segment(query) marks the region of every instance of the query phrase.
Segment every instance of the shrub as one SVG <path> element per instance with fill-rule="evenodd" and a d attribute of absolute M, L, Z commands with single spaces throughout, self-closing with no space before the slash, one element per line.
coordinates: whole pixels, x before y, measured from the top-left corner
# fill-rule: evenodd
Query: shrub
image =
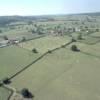
<path fill-rule="evenodd" d="M 5 78 L 1 81 L 5 84 L 10 84 L 11 82 L 8 77 Z"/>
<path fill-rule="evenodd" d="M 82 39 L 82 34 L 79 34 L 77 38 L 78 40 L 82 40 L 83 38 Z"/>
<path fill-rule="evenodd" d="M 26 41 L 26 38 L 24 37 L 22 37 L 22 42 Z"/>
<path fill-rule="evenodd" d="M 2 30 L 0 30 L 0 33 L 2 33 Z"/>
<path fill-rule="evenodd" d="M 48 50 L 48 53 L 52 53 L 52 51 L 50 50 Z"/>
<path fill-rule="evenodd" d="M 76 45 L 72 45 L 71 50 L 77 52 L 81 51 L 77 48 L 77 46 Z"/>
<path fill-rule="evenodd" d="M 32 51 L 34 53 L 38 53 L 37 49 L 33 48 Z"/>
<path fill-rule="evenodd" d="M 5 34 L 5 36 L 3 36 L 4 40 L 8 40 L 8 38 Z"/>
<path fill-rule="evenodd" d="M 72 40 L 72 42 L 76 42 L 76 39 L 72 38 L 71 42 Z"/>
<path fill-rule="evenodd" d="M 0 80 L 0 86 L 4 85 L 3 84 L 2 80 L 1 82 Z"/>
<path fill-rule="evenodd" d="M 64 48 L 67 46 L 63 45 L 60 47 Z"/>
<path fill-rule="evenodd" d="M 30 91 L 26 88 L 23 88 L 21 91 L 22 96 L 25 98 L 33 98 L 34 97 Z"/>

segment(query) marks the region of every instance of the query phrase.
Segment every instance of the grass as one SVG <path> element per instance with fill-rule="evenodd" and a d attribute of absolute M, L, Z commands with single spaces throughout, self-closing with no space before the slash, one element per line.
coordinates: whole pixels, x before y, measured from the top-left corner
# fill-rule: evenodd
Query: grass
<path fill-rule="evenodd" d="M 66 36 L 62 37 L 58 36 L 58 37 L 51 36 L 47 36 L 36 40 L 33 40 L 26 42 L 20 44 L 21 47 L 26 49 L 31 50 L 34 48 L 35 48 L 41 53 L 45 53 L 47 51 L 55 48 L 61 46 L 61 45 L 66 43 L 70 41 L 70 38 Z"/>
<path fill-rule="evenodd" d="M 8 98 L 11 93 L 11 92 L 4 88 L 0 87 L 0 100 L 8 100 Z"/>
<path fill-rule="evenodd" d="M 69 49 L 70 45 L 69 47 L 60 49 L 61 50 L 56 51 L 51 54 L 49 54 L 42 59 L 37 63 L 36 63 L 19 75 L 12 80 L 13 82 L 11 85 L 15 87 L 19 90 L 20 90 L 25 87 L 30 89 L 35 96 L 35 98 L 34 100 L 57 100 L 67 100 L 65 99 L 72 100 L 99 100 L 100 98 L 100 90 L 98 87 L 100 86 L 100 82 L 99 78 L 100 74 L 100 66 L 99 68 L 100 63 L 99 61 L 100 59 L 81 53 L 74 52 Z M 24 84 L 23 82 L 24 80 Z"/>
<path fill-rule="evenodd" d="M 100 32 L 96 32 L 92 34 L 91 35 L 91 36 L 100 37 Z"/>
<path fill-rule="evenodd" d="M 93 45 L 100 42 L 100 38 L 93 37 L 87 36 L 82 40 L 78 40 L 78 41 L 86 44 Z"/>
<path fill-rule="evenodd" d="M 15 73 L 21 69 L 27 64 L 28 64 L 34 60 L 39 56 L 39 54 L 35 54 L 26 50 L 23 49 L 16 46 L 11 46 L 4 48 L 0 48 L 0 79 L 5 78 L 3 77 L 8 77 Z"/>
<path fill-rule="evenodd" d="M 94 55 L 100 57 L 100 43 L 98 43 L 94 45 L 90 45 L 82 43 L 78 43 L 80 42 L 76 43 L 72 43 L 76 45 L 77 45 L 78 48 L 83 52 L 90 53 L 88 54 Z M 70 44 L 70 46 L 71 46 L 71 45 Z M 69 48 L 69 47 L 68 46 L 68 48 Z"/>
<path fill-rule="evenodd" d="M 100 53 L 99 32 L 93 33 L 94 34 L 89 34 L 82 32 L 84 40 L 81 40 L 77 43 L 72 43 L 74 44 L 82 51 L 80 52 L 74 52 L 70 50 L 71 45 L 73 44 L 70 45 L 66 47 L 58 49 L 48 54 L 41 59 L 37 62 L 32 65 L 26 70 L 19 74 L 15 77 L 12 78 L 11 83 L 10 85 L 20 91 L 20 90 L 24 88 L 28 88 L 35 96 L 34 100 L 100 100 L 100 68 Z M 46 37 L 40 38 L 38 39 L 25 42 L 19 44 L 19 46 L 14 46 L 14 45 L 4 48 L 0 48 L 0 80 L 6 77 L 9 77 L 20 71 L 22 69 L 29 64 L 34 61 L 44 53 L 48 51 L 55 48 L 60 47 L 66 43 L 70 42 L 70 37 L 66 36 L 48 36 Z M 99 25 L 100 27 L 99 19 L 96 17 L 98 20 L 98 22 L 89 22 L 86 20 L 88 16 L 79 15 L 81 16 L 75 16 L 69 15 L 71 16 L 65 16 L 59 17 L 55 16 L 56 21 L 49 21 L 45 22 L 39 21 L 33 22 L 38 25 L 42 25 L 48 35 L 49 30 L 54 30 L 54 28 L 60 25 L 64 28 L 79 28 L 80 26 L 87 26 L 92 29 L 94 27 L 98 27 L 95 25 Z M 12 23 L 12 24 L 16 24 L 11 27 L 9 26 L 4 28 L 0 28 L 4 31 L 0 35 L 1 36 L 6 35 L 10 38 L 15 38 L 22 39 L 22 37 L 31 38 L 37 36 L 37 32 L 35 36 L 30 32 L 34 27 L 34 25 L 28 25 L 27 22 L 20 22 L 16 23 Z M 4 88 L 0 87 L 0 100 L 7 100 L 9 95 L 10 95 L 10 91 L 9 91 Z M 79 34 L 79 32 L 75 32 L 71 34 L 76 39 Z M 32 53 L 32 48 L 36 48 L 39 53 L 38 54 Z M 24 25 L 17 25 L 19 24 L 23 23 L 22 24 Z M 82 22 L 86 23 L 83 25 Z"/>

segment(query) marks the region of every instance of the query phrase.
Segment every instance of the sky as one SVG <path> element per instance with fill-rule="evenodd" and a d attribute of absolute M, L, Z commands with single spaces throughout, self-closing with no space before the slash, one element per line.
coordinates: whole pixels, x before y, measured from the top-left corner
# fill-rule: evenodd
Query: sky
<path fill-rule="evenodd" d="M 32 15 L 45 15 L 60 14 L 66 14 L 79 13 L 94 12 L 99 12 L 100 10 L 100 0 L 0 0 L 0 16 L 9 15 L 23 15 L 27 16 Z"/>

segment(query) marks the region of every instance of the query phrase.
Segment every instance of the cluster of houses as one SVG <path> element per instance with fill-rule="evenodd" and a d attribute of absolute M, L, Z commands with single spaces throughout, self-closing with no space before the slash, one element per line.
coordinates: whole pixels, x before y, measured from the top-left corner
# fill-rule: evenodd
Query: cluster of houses
<path fill-rule="evenodd" d="M 0 47 L 4 47 L 12 44 L 17 44 L 21 41 L 15 39 L 11 39 L 9 40 L 4 40 L 0 41 Z"/>

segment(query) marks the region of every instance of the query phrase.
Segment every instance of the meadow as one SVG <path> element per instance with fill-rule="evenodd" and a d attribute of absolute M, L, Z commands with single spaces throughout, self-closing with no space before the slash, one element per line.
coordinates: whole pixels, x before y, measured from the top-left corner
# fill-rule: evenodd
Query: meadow
<path fill-rule="evenodd" d="M 84 15 L 65 15 L 59 16 L 61 15 L 57 16 L 45 16 L 48 18 L 45 18 L 42 16 L 34 20 L 34 18 L 27 17 L 26 20 L 23 16 L 24 21 L 12 22 L 8 23 L 4 26 L 0 25 L 0 44 L 2 47 L 2 41 L 8 40 L 9 41 L 13 41 L 11 44 L 5 47 L 0 48 L 0 83 L 3 79 L 8 78 L 12 82 L 6 85 L 9 87 L 10 86 L 20 93 L 20 92 L 23 88 L 27 88 L 34 96 L 33 100 L 100 100 L 100 82 L 99 78 L 100 74 L 100 36 L 100 17 L 98 16 Z M 0 89 L 0 100 L 8 100 L 8 98 L 11 94 L 11 90 L 10 92 L 7 88 L 4 88 L 1 84 Z M 74 44 L 79 50 L 79 52 L 75 51 L 74 52 L 71 48 Z M 20 42 L 16 43 L 12 43 L 15 42 L 12 40 L 17 40 Z M 8 38 L 3 38 L 6 36 Z M 81 35 L 81 38 L 78 37 Z M 74 40 L 74 42 L 70 41 Z"/>

